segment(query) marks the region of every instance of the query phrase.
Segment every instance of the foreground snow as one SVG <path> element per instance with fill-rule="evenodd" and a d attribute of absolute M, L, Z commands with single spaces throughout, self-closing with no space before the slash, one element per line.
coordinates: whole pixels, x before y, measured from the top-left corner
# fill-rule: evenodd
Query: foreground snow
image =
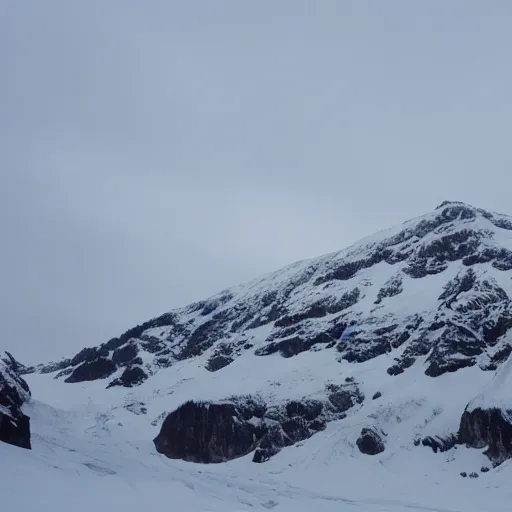
<path fill-rule="evenodd" d="M 257 363 L 263 359 L 248 355 L 237 360 L 231 371 L 236 371 L 242 392 L 245 385 L 254 390 L 258 380 L 262 385 L 286 396 L 295 388 L 297 395 L 308 392 L 308 371 L 323 365 L 326 376 L 349 375 L 365 382 L 365 394 L 380 390 L 383 395 L 378 401 L 367 400 L 362 408 L 344 420 L 329 424 L 327 429 L 301 444 L 285 449 L 265 464 L 253 464 L 249 456 L 220 465 L 200 465 L 170 460 L 156 453 L 152 442 L 162 421 L 155 421 L 163 411 L 170 410 L 187 398 L 204 395 L 209 388 L 222 396 L 221 373 L 209 373 L 196 362 L 184 362 L 182 366 L 160 372 L 157 379 L 132 390 L 114 389 L 105 392 L 102 382 L 68 385 L 47 375 L 30 375 L 27 379 L 35 397 L 23 409 L 32 419 L 32 452 L 0 443 L 0 492 L 5 510 L 42 511 L 139 510 L 143 507 L 153 511 L 230 512 L 266 510 L 283 511 L 364 511 L 393 512 L 415 510 L 446 512 L 494 512 L 510 510 L 512 468 L 509 462 L 474 479 L 461 477 L 460 472 L 477 472 L 489 462 L 479 451 L 460 448 L 436 455 L 429 448 L 412 446 L 411 439 L 415 433 L 422 436 L 452 431 L 456 426 L 463 406 L 483 386 L 492 382 L 494 374 L 474 368 L 433 379 L 425 376 L 419 368 L 392 379 L 378 378 L 386 364 L 385 357 L 368 365 L 333 364 L 323 351 L 290 359 L 273 374 L 273 364 L 267 364 L 264 377 Z M 355 439 L 362 426 L 369 425 L 370 418 L 387 432 L 386 451 L 374 457 L 362 455 L 355 446 Z"/>

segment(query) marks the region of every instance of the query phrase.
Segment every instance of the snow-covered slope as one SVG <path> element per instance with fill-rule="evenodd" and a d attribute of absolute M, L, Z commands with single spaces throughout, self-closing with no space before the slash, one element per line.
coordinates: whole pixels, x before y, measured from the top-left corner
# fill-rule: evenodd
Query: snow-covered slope
<path fill-rule="evenodd" d="M 444 203 L 434 212 L 362 241 L 343 251 L 312 260 L 300 262 L 247 284 L 226 290 L 209 299 L 163 315 L 134 328 L 98 347 L 85 349 L 72 358 L 37 368 L 44 373 L 59 370 L 57 376 L 71 383 L 106 378 L 109 386 L 132 386 L 181 361 L 192 359 L 210 371 L 219 371 L 244 354 L 264 357 L 277 353 L 287 358 L 308 350 L 330 350 L 332 357 L 352 362 L 363 362 L 384 354 L 391 354 L 389 374 L 400 373 L 419 359 L 431 376 L 474 364 L 495 369 L 510 353 L 504 336 L 512 323 L 508 297 L 512 287 L 512 219 L 457 203 Z M 350 336 L 342 336 L 348 325 L 352 328 Z"/>
<path fill-rule="evenodd" d="M 0 446 L 15 467 L 29 466 L 35 475 L 45 471 L 44 485 L 57 488 L 60 477 L 80 495 L 82 481 L 102 492 L 103 486 L 126 490 L 126 511 L 137 502 L 157 508 L 181 499 L 182 510 L 411 510 L 509 510 L 510 492 L 501 484 L 511 477 L 508 459 L 512 451 L 505 436 L 509 423 L 507 393 L 512 331 L 512 219 L 460 203 L 445 202 L 433 212 L 366 239 L 338 253 L 298 263 L 205 300 L 155 318 L 98 347 L 85 349 L 72 358 L 24 370 L 34 397 L 23 409 L 32 419 L 32 453 Z M 504 442 L 494 450 L 493 427 Z M 205 465 L 189 462 L 228 462 Z M 461 478 L 461 472 L 475 478 Z"/>

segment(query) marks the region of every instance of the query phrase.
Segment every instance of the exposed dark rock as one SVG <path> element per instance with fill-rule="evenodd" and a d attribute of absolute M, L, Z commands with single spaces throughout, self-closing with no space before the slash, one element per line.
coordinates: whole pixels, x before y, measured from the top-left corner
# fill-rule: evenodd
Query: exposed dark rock
<path fill-rule="evenodd" d="M 475 357 L 483 352 L 484 346 L 483 340 L 477 337 L 473 331 L 460 325 L 450 323 L 445 327 L 443 332 L 439 337 L 432 351 L 427 360 L 428 366 L 424 374 L 433 377 L 441 375 L 447 372 L 454 372 L 462 368 L 473 366 L 476 362 Z"/>
<path fill-rule="evenodd" d="M 357 303 L 360 297 L 361 293 L 358 288 L 354 288 L 353 290 L 344 294 L 340 299 L 335 301 L 331 298 L 325 299 L 318 301 L 311 305 L 303 312 L 293 315 L 285 315 L 275 322 L 275 327 L 288 327 L 310 318 L 320 318 L 325 316 L 328 314 L 335 314 L 349 308 Z"/>
<path fill-rule="evenodd" d="M 147 414 L 147 408 L 145 403 L 137 400 L 133 400 L 133 401 L 126 402 L 123 407 L 127 410 L 131 412 L 136 415 L 143 415 Z"/>
<path fill-rule="evenodd" d="M 52 362 L 47 364 L 40 367 L 33 367 L 27 370 L 27 373 L 32 373 L 37 371 L 43 374 L 51 373 L 68 368 L 71 364 L 71 359 L 64 359 L 57 362 Z"/>
<path fill-rule="evenodd" d="M 356 443 L 361 453 L 369 455 L 376 455 L 383 452 L 385 450 L 385 446 L 383 438 L 383 434 L 374 428 L 363 428 L 361 432 L 360 437 L 357 439 Z"/>
<path fill-rule="evenodd" d="M 328 402 L 328 406 L 336 413 L 344 413 L 357 404 L 361 404 L 364 400 L 364 396 L 359 389 L 357 385 L 352 383 L 343 385 L 330 384 L 326 386 Z"/>
<path fill-rule="evenodd" d="M 440 321 L 436 321 L 432 322 L 428 328 L 429 331 L 433 331 L 438 330 L 444 327 L 445 327 L 446 323 L 444 320 L 438 320 Z"/>
<path fill-rule="evenodd" d="M 105 373 L 97 370 L 102 368 L 106 369 L 107 367 L 103 361 L 108 358 L 110 351 L 115 351 L 131 340 L 138 340 L 143 334 L 148 329 L 173 325 L 177 319 L 176 314 L 171 312 L 150 320 L 134 327 L 128 330 L 120 336 L 109 340 L 109 341 L 97 347 L 88 347 L 83 349 L 72 358 L 61 361 L 57 363 L 51 363 L 37 368 L 40 373 L 46 373 L 73 368 L 72 375 L 80 368 L 78 375 L 85 371 L 89 372 L 88 368 L 91 367 L 91 374 L 98 373 L 99 377 L 83 379 L 82 380 L 93 380 L 105 378 Z M 134 358 L 133 352 L 133 348 L 127 348 L 125 354 L 118 353 L 120 358 L 126 363 L 130 362 L 134 365 L 134 361 L 126 361 L 131 354 Z M 145 350 L 152 344 L 146 340 Z M 66 379 L 66 382 L 79 382 L 80 380 L 72 380 Z M 180 327 L 176 326 L 177 330 L 180 331 Z M 116 370 L 114 369 L 109 375 L 110 375 Z M 31 370 L 36 371 L 36 367 Z"/>
<path fill-rule="evenodd" d="M 364 270 L 384 261 L 393 259 L 393 252 L 387 248 L 379 245 L 368 257 L 354 261 L 346 261 L 342 260 L 332 269 L 327 272 L 322 276 L 317 278 L 314 283 L 315 287 L 333 280 L 344 281 L 348 280 L 355 276 L 360 270 Z M 397 263 L 395 254 L 395 261 L 388 261 L 391 263 Z"/>
<path fill-rule="evenodd" d="M 447 269 L 447 264 L 434 259 L 430 259 L 418 257 L 414 257 L 410 262 L 407 267 L 404 268 L 403 272 L 415 279 L 420 279 L 432 275 L 438 274 L 442 272 Z"/>
<path fill-rule="evenodd" d="M 31 449 L 30 418 L 22 412 L 21 407 L 30 397 L 30 391 L 26 381 L 22 378 L 20 373 L 24 368 L 10 353 L 6 353 L 7 357 L 0 360 L 0 441 L 16 446 L 27 449 Z"/>
<path fill-rule="evenodd" d="M 269 426 L 264 437 L 260 442 L 253 456 L 253 462 L 258 463 L 262 463 L 268 461 L 273 456 L 277 454 L 283 447 L 290 446 L 292 442 L 283 430 L 280 424 L 274 424 Z"/>
<path fill-rule="evenodd" d="M 219 370 L 229 365 L 234 360 L 233 353 L 233 347 L 227 344 L 219 345 L 206 364 L 205 368 L 209 371 L 214 372 Z"/>
<path fill-rule="evenodd" d="M 512 222 L 509 218 L 504 216 L 500 214 L 493 213 L 482 209 L 478 209 L 478 211 L 482 216 L 488 220 L 497 227 L 508 230 L 512 230 Z"/>
<path fill-rule="evenodd" d="M 168 415 L 163 424 L 160 433 L 154 440 L 157 451 L 173 459 L 181 459 L 192 462 L 211 463 L 217 463 L 222 462 L 245 455 L 255 449 L 257 441 L 262 437 L 264 430 L 244 420 L 236 405 L 232 403 L 196 403 L 191 401 L 184 404 Z"/>
<path fill-rule="evenodd" d="M 443 293 L 439 296 L 439 300 L 444 301 L 444 305 L 449 308 L 451 308 L 452 303 L 456 301 L 458 296 L 463 292 L 467 292 L 473 288 L 476 282 L 476 277 L 475 272 L 470 268 L 466 273 L 457 276 L 452 280 L 448 282 L 444 289 Z"/>
<path fill-rule="evenodd" d="M 61 378 L 61 377 L 69 375 L 73 372 L 73 367 L 69 367 L 62 370 L 55 375 L 54 378 L 55 379 Z"/>
<path fill-rule="evenodd" d="M 120 366 L 124 366 L 130 363 L 136 358 L 138 354 L 138 350 L 136 344 L 131 343 L 115 350 L 112 356 L 112 360 L 116 365 Z"/>
<path fill-rule="evenodd" d="M 381 397 L 382 395 L 381 391 L 377 392 L 373 395 L 372 400 L 375 400 Z"/>
<path fill-rule="evenodd" d="M 289 418 L 299 416 L 303 418 L 307 421 L 311 421 L 315 419 L 322 413 L 323 409 L 323 403 L 318 400 L 305 400 L 301 401 L 291 401 L 286 404 L 286 413 Z"/>
<path fill-rule="evenodd" d="M 390 279 L 384 286 L 384 287 L 379 290 L 375 304 L 380 304 L 384 298 L 387 298 L 395 296 L 403 292 L 403 287 L 402 278 L 398 275 Z"/>
<path fill-rule="evenodd" d="M 148 376 L 144 370 L 138 366 L 130 367 L 125 369 L 119 378 L 115 379 L 110 383 L 108 384 L 107 388 L 116 386 L 131 387 L 137 386 L 146 380 Z"/>
<path fill-rule="evenodd" d="M 26 415 L 22 413 L 16 417 L 3 413 L 0 407 L 0 441 L 16 446 L 27 449 L 31 449 L 30 432 L 30 418 Z"/>
<path fill-rule="evenodd" d="M 152 354 L 156 354 L 166 349 L 167 346 L 164 340 L 153 336 L 145 335 L 141 335 L 139 343 L 141 348 L 145 351 Z M 136 349 L 138 353 L 138 348 L 135 346 Z"/>
<path fill-rule="evenodd" d="M 233 358 L 230 356 L 223 356 L 225 355 L 213 355 L 208 361 L 205 367 L 209 371 L 214 372 L 220 370 L 233 362 Z"/>
<path fill-rule="evenodd" d="M 512 411 L 503 411 L 498 408 L 493 408 L 485 409 L 477 408 L 471 411 L 465 410 L 461 418 L 458 436 L 459 442 L 469 447 L 479 449 L 487 447 L 484 453 L 494 464 L 499 464 L 512 457 L 512 424 L 510 420 Z"/>
<path fill-rule="evenodd" d="M 492 346 L 503 336 L 512 328 L 512 313 L 510 310 L 506 310 L 496 319 L 491 320 L 487 320 L 482 326 L 483 337 L 485 341 L 488 345 Z"/>
<path fill-rule="evenodd" d="M 91 361 L 85 362 L 78 366 L 73 371 L 65 381 L 68 383 L 75 383 L 87 381 L 90 381 L 107 378 L 115 372 L 117 368 L 115 364 L 112 360 L 104 358 L 99 358 Z"/>
<path fill-rule="evenodd" d="M 483 235 L 480 232 L 469 229 L 463 229 L 453 233 L 433 239 L 429 244 L 421 247 L 418 253 L 419 258 L 433 258 L 440 263 L 455 261 L 460 260 L 477 250 L 481 239 Z"/>
<path fill-rule="evenodd" d="M 447 221 L 451 221 L 459 219 L 464 220 L 470 220 L 476 218 L 475 209 L 463 202 L 458 201 L 454 201 L 444 200 L 440 205 L 436 207 L 436 210 L 442 210 L 440 218 Z"/>
<path fill-rule="evenodd" d="M 278 341 L 272 342 L 258 349 L 254 353 L 258 356 L 263 356 L 273 354 L 279 352 L 282 357 L 288 358 L 309 350 L 314 346 L 318 344 L 328 344 L 336 340 L 327 333 L 319 333 L 309 338 L 296 336 Z"/>
<path fill-rule="evenodd" d="M 285 447 L 309 438 L 326 427 L 327 422 L 342 418 L 351 407 L 362 402 L 364 398 L 355 383 L 340 385 L 331 384 L 327 387 L 328 399 L 324 402 L 320 400 L 304 398 L 269 407 L 258 398 L 248 396 L 231 398 L 220 403 L 187 402 L 168 415 L 163 424 L 160 433 L 154 441 L 157 451 L 169 457 L 198 462 L 211 463 L 221 462 L 245 455 L 256 449 L 253 458 L 254 462 L 264 462 Z"/>
<path fill-rule="evenodd" d="M 365 333 L 355 335 L 345 342 L 338 344 L 338 349 L 344 352 L 342 359 L 352 363 L 361 363 L 387 353 L 391 352 L 392 348 L 391 341 L 391 336 L 387 335 L 378 336 L 374 333 L 363 332 Z"/>
<path fill-rule="evenodd" d="M 467 266 L 484 263 L 492 262 L 492 267 L 502 271 L 507 271 L 512 269 L 512 252 L 503 248 L 486 247 L 482 250 L 469 255 L 462 260 L 463 264 Z"/>
<path fill-rule="evenodd" d="M 482 369 L 486 371 L 495 371 L 498 367 L 498 366 L 506 361 L 512 352 L 512 346 L 506 343 L 502 348 L 497 351 L 492 355 L 488 364 L 482 366 Z"/>
<path fill-rule="evenodd" d="M 180 360 L 186 359 L 200 355 L 213 346 L 218 341 L 219 341 L 228 330 L 230 322 L 234 320 L 236 316 L 236 311 L 232 310 L 224 310 L 213 315 L 211 319 L 199 325 L 186 339 L 185 345 L 181 349 L 179 353 L 175 354 L 175 357 Z"/>
<path fill-rule="evenodd" d="M 85 363 L 91 362 L 99 357 L 99 353 L 102 349 L 100 347 L 96 348 L 97 347 L 87 347 L 83 349 L 71 359 L 70 366 L 76 366 Z M 105 354 L 106 356 L 108 353 L 108 349 Z"/>
<path fill-rule="evenodd" d="M 337 348 L 342 354 L 341 358 L 353 363 L 364 362 L 368 360 L 390 352 L 395 348 L 397 348 L 407 341 L 411 337 L 410 330 L 416 329 L 421 320 L 417 322 L 415 318 L 413 322 L 406 325 L 404 330 L 397 330 L 399 324 L 386 325 L 382 327 L 377 327 L 372 330 L 364 329 L 352 333 L 349 338 L 342 340 L 338 343 Z"/>
<path fill-rule="evenodd" d="M 361 403 L 364 397 L 359 391 L 356 385 L 348 386 L 330 385 L 326 388 L 329 394 L 328 400 L 325 404 L 318 400 L 311 400 L 293 401 L 288 403 L 285 408 L 285 415 L 277 408 L 269 409 L 264 417 L 271 420 L 267 432 L 259 443 L 253 459 L 254 462 L 264 462 L 277 453 L 283 448 L 307 439 L 319 431 L 324 430 L 328 421 L 343 418 L 346 412 L 357 403 Z"/>
<path fill-rule="evenodd" d="M 400 365 L 397 364 L 393 365 L 387 369 L 387 373 L 392 376 L 396 376 L 402 374 L 404 371 L 404 367 L 401 365 Z M 413 360 L 412 360 L 413 362 L 415 361 Z"/>
<path fill-rule="evenodd" d="M 433 449 L 434 453 L 447 451 L 455 447 L 458 442 L 458 436 L 453 434 L 444 437 L 438 436 L 429 436 L 422 439 L 422 445 Z"/>
<path fill-rule="evenodd" d="M 512 309 L 507 294 L 495 281 L 479 278 L 473 270 L 462 272 L 454 279 L 448 283 L 439 298 L 442 302 L 434 321 L 421 324 L 395 365 L 388 369 L 388 373 L 395 375 L 401 373 L 413 364 L 417 357 L 428 355 L 426 374 L 433 377 L 449 372 L 453 372 L 476 364 L 477 357 L 486 351 L 489 355 L 481 363 L 482 369 L 495 369 L 507 354 L 508 350 L 506 345 L 498 350 L 493 355 L 486 349 L 498 343 L 512 326 Z M 435 337 L 429 334 L 436 331 Z M 446 310 L 451 311 L 447 315 Z"/>
<path fill-rule="evenodd" d="M 471 358 L 466 359 L 459 359 L 461 360 L 454 359 L 448 362 L 449 361 L 438 362 L 440 361 L 432 361 L 428 368 L 425 370 L 425 374 L 431 377 L 437 377 L 446 373 L 452 373 L 464 368 L 471 367 L 475 365 L 477 359 Z"/>
<path fill-rule="evenodd" d="M 510 219 L 502 218 L 496 218 L 495 216 L 491 216 L 490 221 L 497 227 L 507 230 L 512 230 L 512 222 Z"/>
<path fill-rule="evenodd" d="M 299 442 L 307 439 L 311 437 L 312 433 L 309 428 L 309 425 L 306 419 L 300 416 L 296 416 L 286 420 L 281 424 L 281 428 L 288 438 L 293 443 Z"/>
<path fill-rule="evenodd" d="M 232 299 L 232 294 L 228 292 L 224 292 L 221 296 L 214 299 L 211 299 L 205 303 L 201 312 L 201 316 L 205 316 L 209 315 Z"/>
<path fill-rule="evenodd" d="M 167 368 L 171 366 L 172 366 L 171 360 L 167 357 L 157 357 L 155 360 L 156 365 L 161 368 Z"/>
<path fill-rule="evenodd" d="M 106 353 L 110 352 L 111 350 L 115 350 L 123 345 L 126 341 L 127 340 L 115 337 L 111 339 L 103 345 L 103 347 Z"/>
<path fill-rule="evenodd" d="M 171 313 L 166 313 L 132 328 L 127 331 L 120 336 L 119 339 L 124 342 L 128 341 L 133 338 L 133 339 L 140 338 L 143 332 L 151 328 L 163 327 L 171 325 L 175 323 L 177 319 L 175 313 L 169 312 Z"/>

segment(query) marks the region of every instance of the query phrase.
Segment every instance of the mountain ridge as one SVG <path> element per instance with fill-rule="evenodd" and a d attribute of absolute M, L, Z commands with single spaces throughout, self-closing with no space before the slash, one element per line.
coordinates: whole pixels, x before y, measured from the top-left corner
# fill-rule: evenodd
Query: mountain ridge
<path fill-rule="evenodd" d="M 161 428 L 154 440 L 157 451 L 171 457 L 197 462 L 222 462 L 251 454 L 254 462 L 265 462 L 283 450 L 325 430 L 329 422 L 343 422 L 352 433 L 353 445 L 364 454 L 378 456 L 389 451 L 404 435 L 412 445 L 430 446 L 434 451 L 446 452 L 460 444 L 479 448 L 484 443 L 494 446 L 489 452 L 492 463 L 501 463 L 512 454 L 512 448 L 482 434 L 491 420 L 497 437 L 509 432 L 508 414 L 493 415 L 484 408 L 465 411 L 466 407 L 493 373 L 503 367 L 512 352 L 512 218 L 458 202 L 445 201 L 429 213 L 363 239 L 342 250 L 295 263 L 192 304 L 160 315 L 97 347 L 86 348 L 68 359 L 21 370 L 26 375 L 46 375 L 66 385 L 98 385 L 113 397 L 145 393 L 147 398 L 132 406 L 154 416 L 150 423 Z M 475 382 L 452 401 L 457 414 L 447 412 L 446 397 L 433 392 L 433 381 L 465 382 L 468 374 Z M 392 403 L 405 383 L 416 395 L 393 407 Z M 398 410 L 408 411 L 400 421 L 411 424 L 409 432 L 390 419 Z M 413 382 L 422 382 L 432 396 L 416 386 Z"/>
<path fill-rule="evenodd" d="M 213 316 L 227 306 L 245 310 L 249 309 L 243 304 L 244 299 L 259 301 L 259 306 L 266 309 L 273 301 L 275 307 L 270 307 L 267 317 L 257 319 L 255 313 L 242 327 L 249 329 L 274 322 L 277 327 L 300 322 L 298 316 L 284 315 L 275 304 L 278 293 L 282 291 L 274 283 L 285 277 L 283 286 L 293 289 L 284 291 L 291 293 L 301 285 L 301 281 L 312 282 L 311 293 L 318 295 L 318 287 L 323 285 L 332 286 L 345 281 L 349 281 L 359 273 L 384 261 L 392 266 L 407 260 L 408 265 L 389 277 L 379 289 L 375 302 L 379 304 L 401 293 L 404 277 L 419 278 L 442 273 L 450 262 L 460 260 L 468 266 L 489 262 L 496 268 L 503 270 L 512 269 L 512 251 L 507 248 L 497 248 L 488 243 L 493 237 L 481 230 L 455 229 L 453 233 L 442 236 L 433 242 L 417 255 L 407 247 L 408 241 L 416 237 L 421 241 L 434 230 L 447 225 L 455 220 L 467 223 L 478 219 L 477 215 L 499 229 L 512 229 L 512 221 L 499 214 L 494 214 L 457 202 L 446 201 L 430 213 L 361 240 L 345 249 L 316 258 L 299 261 L 241 285 L 225 289 L 205 300 L 171 311 L 133 328 L 104 344 L 100 354 L 110 354 L 131 339 L 140 339 L 148 330 L 172 326 L 178 315 L 187 317 L 197 312 L 197 316 L 211 320 L 209 324 L 199 322 L 196 330 L 192 332 L 181 326 L 185 335 L 194 337 L 188 348 L 192 356 L 204 349 L 197 345 L 203 339 Z M 132 360 L 131 376 L 126 374 L 125 383 L 136 382 L 145 378 L 140 360 L 135 354 L 136 350 L 133 345 L 117 352 L 112 363 L 104 361 L 97 365 L 98 376 L 113 374 L 127 358 Z M 345 290 L 334 304 L 316 303 L 303 315 L 318 318 L 326 314 L 338 313 L 356 304 L 361 297 L 363 287 L 359 285 Z M 38 371 L 46 371 L 56 368 L 63 370 L 88 362 L 95 348 L 89 348 L 82 351 L 70 359 L 58 362 L 54 365 L 39 366 Z M 220 352 L 212 363 L 212 369 L 230 359 L 221 346 Z M 346 325 L 340 322 L 328 335 L 332 338 L 339 339 Z M 162 356 L 166 345 L 155 338 L 153 330 L 149 342 L 160 343 L 161 350 L 153 352 Z M 259 355 L 281 349 L 274 344 L 266 348 L 260 348 Z M 392 253 L 388 248 L 401 244 L 406 251 Z M 174 358 L 186 358 L 186 354 L 174 354 Z M 79 381 L 83 376 L 75 374 L 71 379 Z M 284 345 L 294 345 L 290 342 L 281 346 L 282 350 L 289 350 Z M 310 340 L 305 343 L 315 344 L 320 340 Z M 325 272 L 315 277 L 323 266 Z M 485 246 L 475 254 L 478 245 Z M 359 356 L 354 353 L 350 356 L 357 360 Z M 157 365 L 167 363 L 161 358 Z M 290 347 L 292 353 L 299 348 Z M 214 321 L 220 324 L 218 315 Z"/>

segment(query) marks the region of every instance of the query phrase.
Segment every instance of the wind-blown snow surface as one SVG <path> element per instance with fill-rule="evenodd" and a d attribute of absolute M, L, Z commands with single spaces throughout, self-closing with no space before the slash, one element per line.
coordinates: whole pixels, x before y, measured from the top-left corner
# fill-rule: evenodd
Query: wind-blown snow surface
<path fill-rule="evenodd" d="M 150 425 L 163 411 L 172 409 L 189 397 L 222 396 L 229 386 L 219 373 L 209 373 L 199 365 L 187 362 L 159 373 L 157 381 L 147 382 L 134 390 L 116 389 L 107 394 L 101 381 L 70 386 L 47 375 L 29 375 L 27 381 L 37 394 L 23 409 L 32 419 L 32 452 L 0 443 L 0 495 L 6 510 L 41 511 L 73 511 L 107 510 L 140 511 L 141 507 L 156 511 L 170 510 L 224 512 L 268 510 L 283 511 L 365 511 L 394 512 L 416 510 L 473 512 L 510 511 L 512 468 L 508 462 L 476 479 L 461 478 L 460 471 L 479 471 L 487 459 L 477 451 L 463 448 L 436 455 L 428 448 L 412 446 L 411 432 L 426 435 L 455 429 L 461 412 L 451 409 L 454 403 L 466 403 L 493 375 L 475 368 L 464 370 L 464 376 L 449 373 L 433 380 L 418 370 L 387 379 L 378 378 L 385 366 L 384 360 L 362 365 L 331 362 L 324 352 L 316 352 L 313 360 L 305 354 L 287 360 L 287 368 L 275 370 L 270 363 L 266 384 L 277 393 L 304 393 L 311 384 L 312 368 L 322 367 L 326 374 L 350 375 L 366 383 L 364 391 L 369 393 L 378 389 L 383 393 L 379 400 L 366 401 L 361 410 L 344 420 L 330 423 L 327 428 L 302 444 L 285 449 L 265 464 L 253 464 L 250 455 L 224 464 L 202 465 L 170 460 L 156 453 L 151 441 L 161 424 Z M 354 442 L 361 426 L 372 416 L 388 433 L 386 452 L 373 457 L 359 454 Z M 260 382 L 257 365 L 260 358 L 247 356 L 236 361 L 231 378 L 237 378 L 241 388 Z"/>
<path fill-rule="evenodd" d="M 34 397 L 22 408 L 32 419 L 32 452 L 0 444 L 0 491 L 2 502 L 21 510 L 140 510 L 141 506 L 158 510 L 229 512 L 272 510 L 285 512 L 345 510 L 391 512 L 410 510 L 484 512 L 510 511 L 512 470 L 509 460 L 485 473 L 480 469 L 491 466 L 483 451 L 458 446 L 441 454 L 414 442 L 425 437 L 456 434 L 464 408 L 473 400 L 506 404 L 512 316 L 512 219 L 463 205 L 448 203 L 435 212 L 369 238 L 341 252 L 297 264 L 160 318 L 156 326 L 135 330 L 98 348 L 52 366 L 42 366 L 25 377 Z M 366 399 L 349 410 L 345 418 L 327 423 L 326 429 L 282 451 L 263 464 L 252 463 L 252 454 L 220 464 L 202 465 L 169 459 L 156 453 L 152 440 L 159 432 L 164 416 L 188 400 L 222 400 L 234 395 L 258 395 L 270 405 L 301 398 L 325 398 L 325 384 L 342 382 L 354 381 Z M 355 443 L 362 428 L 375 427 L 384 432 L 385 452 L 372 456 L 361 454 Z M 296 336 L 306 348 L 284 356 L 268 347 Z M 229 362 L 219 368 L 207 368 L 221 345 L 228 346 Z M 127 368 L 140 368 L 145 378 L 123 383 L 122 376 Z M 307 341 L 327 332 L 335 340 L 308 345 Z M 352 334 L 341 336 L 348 325 L 357 327 Z M 461 478 L 460 472 L 475 473 L 479 478 Z"/>

